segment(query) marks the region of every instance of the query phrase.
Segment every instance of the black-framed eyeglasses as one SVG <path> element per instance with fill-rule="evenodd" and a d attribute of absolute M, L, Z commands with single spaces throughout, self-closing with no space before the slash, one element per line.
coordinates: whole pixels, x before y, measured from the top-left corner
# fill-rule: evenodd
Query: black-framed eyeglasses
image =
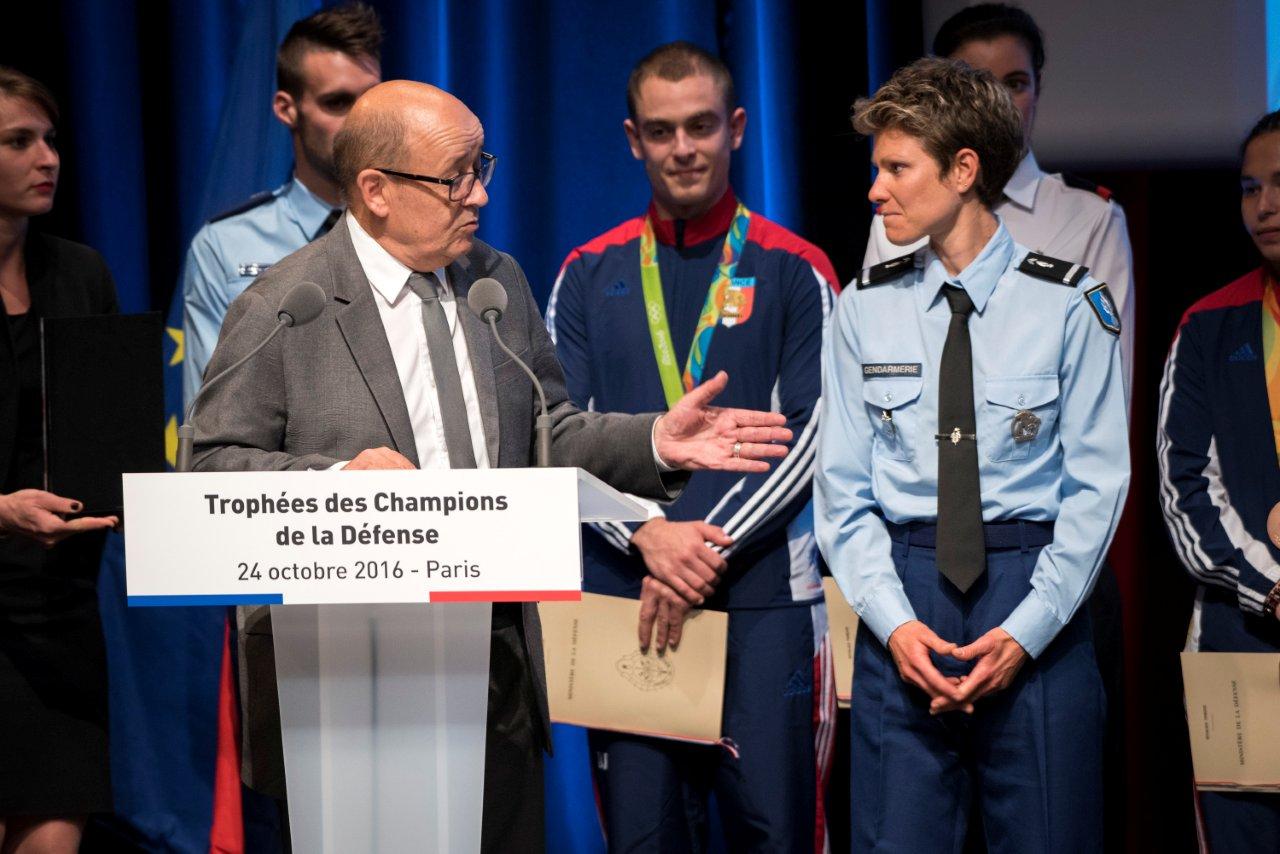
<path fill-rule="evenodd" d="M 491 180 L 496 163 L 496 156 L 486 152 L 481 152 L 473 170 L 467 171 L 448 179 L 409 173 L 375 166 L 376 170 L 385 174 L 407 179 L 428 182 L 448 186 L 448 200 L 456 202 L 466 199 L 472 191 L 476 180 L 480 181 L 481 185 L 487 187 Z"/>

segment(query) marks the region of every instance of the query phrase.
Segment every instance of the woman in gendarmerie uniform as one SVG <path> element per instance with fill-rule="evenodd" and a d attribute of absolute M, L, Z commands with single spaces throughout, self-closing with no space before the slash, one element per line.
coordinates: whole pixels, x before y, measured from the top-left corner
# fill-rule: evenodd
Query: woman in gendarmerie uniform
<path fill-rule="evenodd" d="M 1102 745 L 1105 699 L 1083 603 L 1092 588 L 1123 508 L 1129 478 L 1128 429 L 1119 338 L 1123 321 L 1106 285 L 1091 278 L 1076 260 L 1052 258 L 1018 245 L 993 208 L 1025 150 L 1019 118 L 1007 91 L 991 74 L 955 60 L 931 58 L 901 68 L 874 96 L 854 104 L 854 129 L 874 138 L 873 161 L 879 171 L 868 198 L 878 204 L 890 242 L 903 247 L 925 237 L 925 247 L 868 269 L 839 298 L 826 346 L 815 483 L 815 526 L 820 548 L 842 590 L 860 616 L 851 707 L 852 834 L 854 851 L 960 851 L 976 813 L 991 851 L 1071 853 L 1102 850 Z"/>

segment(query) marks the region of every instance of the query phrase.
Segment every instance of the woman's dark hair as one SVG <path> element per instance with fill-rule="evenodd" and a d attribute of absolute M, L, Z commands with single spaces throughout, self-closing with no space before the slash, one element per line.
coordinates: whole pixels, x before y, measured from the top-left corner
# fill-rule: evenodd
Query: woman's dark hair
<path fill-rule="evenodd" d="M 1017 6 L 1001 3 L 982 3 L 962 9 L 943 23 L 935 36 L 932 51 L 935 56 L 950 57 L 965 44 L 974 41 L 987 41 L 1006 35 L 1017 37 L 1025 43 L 1031 56 L 1036 91 L 1039 91 L 1041 74 L 1045 60 L 1045 52 L 1043 34 L 1030 14 Z"/>
<path fill-rule="evenodd" d="M 1269 133 L 1280 131 L 1280 110 L 1276 110 L 1261 117 L 1249 132 L 1240 146 L 1240 156 L 1242 160 L 1249 144 L 1255 139 Z"/>

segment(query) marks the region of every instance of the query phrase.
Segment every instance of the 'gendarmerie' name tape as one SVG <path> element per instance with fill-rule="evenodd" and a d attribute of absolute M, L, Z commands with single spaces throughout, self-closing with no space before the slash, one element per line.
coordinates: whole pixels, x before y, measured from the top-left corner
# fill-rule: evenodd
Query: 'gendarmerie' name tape
<path fill-rule="evenodd" d="M 922 363 L 863 363 L 862 368 L 864 379 L 880 377 L 922 377 Z"/>

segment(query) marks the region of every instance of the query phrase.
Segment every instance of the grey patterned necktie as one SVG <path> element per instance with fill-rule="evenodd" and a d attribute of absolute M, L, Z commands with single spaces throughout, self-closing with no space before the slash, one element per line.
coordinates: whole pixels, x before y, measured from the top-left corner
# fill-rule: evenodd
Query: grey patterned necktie
<path fill-rule="evenodd" d="M 422 317 L 433 375 L 437 391 L 439 408 L 451 468 L 476 468 L 477 464 L 473 449 L 467 411 L 450 329 L 440 299 L 439 283 L 434 273 L 424 274 L 413 272 L 406 283 L 410 290 L 422 300 Z"/>

